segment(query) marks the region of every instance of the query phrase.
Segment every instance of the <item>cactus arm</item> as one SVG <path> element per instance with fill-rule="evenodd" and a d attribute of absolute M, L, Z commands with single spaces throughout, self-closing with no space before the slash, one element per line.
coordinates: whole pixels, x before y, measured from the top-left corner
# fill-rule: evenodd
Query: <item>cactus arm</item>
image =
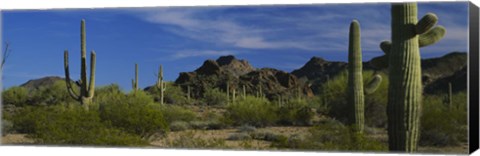
<path fill-rule="evenodd" d="M 422 47 L 430 45 L 435 43 L 441 40 L 444 36 L 446 32 L 446 30 L 445 28 L 441 26 L 438 26 L 423 34 L 419 35 L 418 39 L 419 45 L 419 47 Z"/>
<path fill-rule="evenodd" d="M 438 21 L 438 17 L 435 14 L 431 13 L 427 13 L 417 24 L 415 28 L 417 34 L 423 34 L 427 32 L 428 31 L 433 28 Z"/>
<path fill-rule="evenodd" d="M 90 74 L 90 79 L 88 91 L 88 97 L 92 97 L 94 96 L 95 86 L 95 79 L 96 63 L 96 55 L 95 51 L 92 51 L 91 54 L 91 60 L 90 65 L 91 69 Z"/>
<path fill-rule="evenodd" d="M 381 41 L 380 47 L 385 54 L 388 55 L 389 51 L 390 53 L 391 45 L 392 43 L 389 41 L 383 41 L 382 43 Z"/>
<path fill-rule="evenodd" d="M 79 95 L 75 93 L 75 92 L 72 86 L 69 72 L 68 51 L 69 50 L 65 50 L 64 53 L 64 63 L 65 77 L 67 89 L 69 93 L 70 96 L 75 99 L 79 99 Z"/>
<path fill-rule="evenodd" d="M 380 85 L 382 81 L 382 77 L 380 75 L 376 74 L 370 81 L 365 88 L 364 92 L 366 93 L 364 94 L 371 94 L 375 92 Z"/>

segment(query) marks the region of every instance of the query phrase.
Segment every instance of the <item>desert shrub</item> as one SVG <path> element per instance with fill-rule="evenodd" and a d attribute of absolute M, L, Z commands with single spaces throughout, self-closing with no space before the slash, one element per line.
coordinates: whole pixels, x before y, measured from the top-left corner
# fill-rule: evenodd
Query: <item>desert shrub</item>
<path fill-rule="evenodd" d="M 56 81 L 51 85 L 41 86 L 38 88 L 31 91 L 31 96 L 29 100 L 29 104 L 34 105 L 53 105 L 65 103 L 70 103 L 75 102 L 75 98 L 74 100 L 69 94 L 67 90 L 66 83 L 63 81 Z M 73 84 L 72 86 L 74 89 L 76 93 L 80 93 L 78 87 Z"/>
<path fill-rule="evenodd" d="M 314 113 L 311 108 L 307 105 L 307 101 L 305 100 L 292 100 L 287 102 L 284 106 L 281 106 L 277 108 L 278 123 L 284 125 L 311 125 L 311 120 L 315 114 Z"/>
<path fill-rule="evenodd" d="M 170 124 L 176 121 L 180 121 L 189 122 L 194 120 L 197 118 L 195 113 L 192 111 L 182 106 L 172 105 L 161 105 L 156 106 L 162 113 L 166 122 Z"/>
<path fill-rule="evenodd" d="M 13 123 L 12 122 L 8 120 L 2 119 L 1 124 L 1 128 L 2 136 L 6 136 L 4 135 L 9 134 L 13 132 L 14 131 L 13 127 Z"/>
<path fill-rule="evenodd" d="M 16 87 L 12 87 L 2 92 L 2 103 L 3 105 L 7 105 L 22 106 L 27 105 L 27 102 L 29 98 L 29 94 L 27 89 L 23 87 L 19 87 L 15 86 Z"/>
<path fill-rule="evenodd" d="M 183 92 L 181 87 L 178 86 L 173 83 L 169 82 L 167 82 L 167 84 L 164 97 L 164 102 L 168 104 L 172 104 L 181 105 L 190 104 L 190 102 L 188 101 L 186 93 Z M 147 89 L 147 91 L 150 95 L 151 94 L 155 101 L 159 102 L 161 99 L 161 94 L 160 89 L 154 86 L 151 87 Z"/>
<path fill-rule="evenodd" d="M 227 106 L 227 110 L 225 116 L 232 121 L 234 125 L 245 125 L 245 124 L 254 126 L 258 127 L 262 127 L 274 124 L 277 120 L 277 116 L 275 113 L 275 108 L 274 104 L 272 104 L 267 100 L 263 98 L 257 98 L 252 96 L 248 96 L 243 99 L 239 99 L 238 101 Z"/>
<path fill-rule="evenodd" d="M 228 103 L 228 99 L 227 94 L 221 91 L 217 88 L 214 89 L 207 89 L 204 94 L 203 98 L 203 102 L 207 104 L 207 105 L 222 106 L 227 104 Z"/>
<path fill-rule="evenodd" d="M 237 132 L 252 132 L 256 131 L 256 128 L 252 126 L 248 125 L 243 125 L 237 128 Z"/>
<path fill-rule="evenodd" d="M 97 111 L 87 111 L 82 107 L 78 105 L 73 105 L 69 108 L 59 105 L 56 106 L 30 106 L 26 107 L 13 117 L 14 121 L 14 127 L 20 128 L 23 132 L 27 132 L 37 143 L 46 144 L 79 145 L 106 145 L 113 146 L 122 145 L 135 146 L 146 145 L 147 143 L 138 136 L 133 134 L 126 133 L 112 127 L 107 123 L 102 122 Z"/>
<path fill-rule="evenodd" d="M 343 72 L 338 75 L 329 81 L 325 82 L 321 88 L 319 97 L 322 105 L 326 105 L 329 109 L 327 115 L 336 119 L 346 124 L 347 118 L 347 114 L 346 110 L 348 110 L 347 99 L 346 90 L 347 92 L 348 72 Z M 365 124 L 369 126 L 378 127 L 382 127 L 386 126 L 387 119 L 386 114 L 386 108 L 388 92 L 388 78 L 385 74 L 381 73 L 380 74 L 382 77 L 382 81 L 380 85 L 375 92 L 371 94 L 365 95 Z M 375 72 L 369 71 L 363 71 L 363 77 L 364 85 L 365 87 L 373 77 Z"/>
<path fill-rule="evenodd" d="M 201 130 L 206 130 L 208 127 L 208 122 L 206 121 L 192 121 L 190 122 L 189 123 L 190 127 L 194 129 Z"/>
<path fill-rule="evenodd" d="M 204 139 L 200 137 L 198 137 L 195 133 L 195 131 L 190 131 L 179 137 L 172 140 L 167 141 L 169 147 L 182 148 L 223 148 L 227 147 L 224 139 L 215 138 L 208 140 L 210 139 Z"/>
<path fill-rule="evenodd" d="M 172 123 L 171 122 L 170 127 L 169 125 L 171 131 L 183 131 L 189 129 L 190 127 L 189 123 L 182 121 L 176 121 Z"/>
<path fill-rule="evenodd" d="M 227 138 L 227 140 L 235 140 L 233 141 L 242 140 L 249 140 L 253 138 L 247 133 L 231 133 Z"/>
<path fill-rule="evenodd" d="M 280 134 L 274 133 L 276 132 L 268 131 L 254 131 L 256 132 L 251 132 L 250 135 L 253 139 L 269 141 L 282 142 L 282 141 L 286 140 L 287 137 Z"/>
<path fill-rule="evenodd" d="M 152 98 L 143 91 L 137 91 L 136 93 L 128 94 L 127 96 L 119 97 L 116 99 L 110 99 L 110 101 L 104 101 L 104 103 L 99 103 L 99 110 L 101 119 L 124 131 L 146 137 L 150 136 L 158 132 L 165 132 L 169 129 L 166 121 L 163 115 L 162 111 L 156 108 Z"/>
<path fill-rule="evenodd" d="M 443 103 L 443 95 L 428 95 L 424 96 L 422 114 L 420 125 L 421 129 L 420 140 L 420 145 L 435 146 L 452 146 L 460 144 L 462 142 L 467 142 L 468 135 L 467 110 L 467 98 L 465 92 L 461 92 L 453 95 L 453 103 L 451 107 Z"/>
<path fill-rule="evenodd" d="M 272 146 L 280 148 L 304 149 L 311 150 L 326 150 L 333 151 L 331 150 L 344 151 L 387 151 L 387 144 L 385 144 L 373 139 L 371 139 L 362 134 L 356 133 L 352 131 L 353 127 L 345 126 L 341 123 L 336 121 L 328 121 L 315 126 L 309 129 L 307 136 L 293 135 L 286 139 L 285 138 L 275 141 Z"/>

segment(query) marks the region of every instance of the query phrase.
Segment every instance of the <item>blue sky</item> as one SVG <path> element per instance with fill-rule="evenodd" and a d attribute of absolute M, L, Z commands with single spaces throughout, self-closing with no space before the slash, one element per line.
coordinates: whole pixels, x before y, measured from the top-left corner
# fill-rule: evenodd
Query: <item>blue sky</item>
<path fill-rule="evenodd" d="M 206 59 L 216 59 L 220 56 L 231 54 L 240 59 L 247 59 L 255 68 L 270 67 L 290 72 L 303 66 L 311 57 L 316 56 L 335 61 L 347 61 L 348 29 L 351 20 L 356 19 L 360 21 L 362 38 L 363 60 L 367 61 L 382 54 L 378 46 L 381 41 L 390 39 L 390 3 L 369 3 L 363 4 L 282 5 L 246 6 L 186 7 L 124 8 L 96 9 L 14 10 L 2 12 L 2 40 L 10 42 L 12 51 L 3 73 L 3 87 L 6 88 L 24 83 L 29 80 L 46 76 L 64 76 L 63 65 L 63 50 L 68 49 L 70 53 L 70 74 L 73 79 L 79 79 L 80 49 L 80 19 L 86 19 L 87 49 L 97 51 L 96 85 L 100 86 L 117 83 L 125 90 L 131 90 L 131 80 L 134 76 L 134 64 L 139 63 L 139 84 L 141 88 L 154 84 L 156 79 L 155 74 L 160 64 L 164 65 L 164 73 L 167 80 L 174 81 L 181 72 L 192 71 L 199 67 Z M 447 34 L 443 40 L 434 45 L 421 49 L 422 58 L 437 57 L 453 51 L 467 51 L 467 15 L 468 7 L 466 2 L 457 2 L 437 3 L 419 3 L 419 18 L 427 12 L 434 12 L 439 18 L 439 24 L 447 28 Z"/>

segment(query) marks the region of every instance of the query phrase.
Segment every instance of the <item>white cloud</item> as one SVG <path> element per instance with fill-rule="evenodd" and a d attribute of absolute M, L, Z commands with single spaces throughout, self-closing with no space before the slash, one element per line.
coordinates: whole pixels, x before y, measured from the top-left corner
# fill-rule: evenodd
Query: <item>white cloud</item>
<path fill-rule="evenodd" d="M 240 48 L 251 49 L 295 49 L 314 52 L 347 51 L 348 47 L 348 28 L 351 20 L 357 19 L 361 22 L 362 45 L 363 51 L 380 51 L 379 46 L 380 42 L 391 39 L 389 14 L 381 13 L 386 10 L 370 9 L 371 10 L 362 9 L 355 9 L 355 13 L 329 10 L 321 13 L 307 9 L 296 12 L 292 15 L 288 15 L 283 13 L 271 13 L 274 11 L 257 10 L 249 12 L 223 15 L 222 11 L 231 9 L 227 7 L 204 7 L 202 8 L 160 8 L 156 9 L 140 10 L 142 18 L 149 22 L 166 25 L 162 28 L 178 35 L 192 39 L 232 49 Z M 464 43 L 466 43 L 466 27 L 460 24 L 449 21 L 442 22 L 447 29 L 447 34 L 435 50 L 448 48 L 446 49 L 462 48 Z M 212 55 L 212 51 L 200 53 L 194 55 Z M 455 17 L 462 16 L 457 14 L 450 17 L 446 17 L 447 20 Z M 185 57 L 184 53 L 180 53 L 176 58 Z M 258 21 L 262 21 L 259 23 L 251 22 L 244 22 L 249 20 Z M 433 50 L 433 48 L 429 48 L 428 51 Z"/>
<path fill-rule="evenodd" d="M 206 50 L 185 50 L 181 51 L 175 52 L 171 55 L 171 58 L 178 59 L 190 57 L 208 56 L 215 56 L 230 55 L 237 54 L 234 52 L 228 51 L 224 51 Z"/>

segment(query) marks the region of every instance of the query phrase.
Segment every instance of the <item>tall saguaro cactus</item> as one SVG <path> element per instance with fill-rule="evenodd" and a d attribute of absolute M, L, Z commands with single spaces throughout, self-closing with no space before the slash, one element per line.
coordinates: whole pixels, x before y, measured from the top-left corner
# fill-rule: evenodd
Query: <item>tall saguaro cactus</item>
<path fill-rule="evenodd" d="M 135 79 L 132 79 L 132 88 L 135 94 L 137 92 L 138 88 L 138 64 L 135 64 Z"/>
<path fill-rule="evenodd" d="M 95 81 L 95 73 L 96 55 L 95 51 L 91 51 L 90 69 L 91 67 L 90 76 L 90 81 L 87 81 L 87 77 L 86 46 L 85 20 L 83 18 L 81 21 L 81 36 L 80 34 L 81 42 L 81 77 L 77 84 L 80 88 L 80 92 L 78 95 L 73 88 L 71 82 L 69 70 L 68 54 L 68 50 L 64 50 L 64 61 L 65 77 L 67 89 L 71 97 L 78 101 L 88 109 L 88 105 L 92 102 L 92 99 L 94 95 Z"/>
<path fill-rule="evenodd" d="M 375 65 L 388 66 L 389 70 L 389 81 L 388 102 L 387 109 L 388 123 L 389 151 L 395 151 L 414 152 L 416 150 L 419 137 L 420 115 L 422 104 L 421 60 L 419 48 L 425 46 L 433 44 L 440 40 L 446 32 L 445 28 L 440 26 L 434 27 L 438 19 L 436 15 L 432 13 L 428 13 L 419 21 L 417 21 L 417 3 L 392 4 L 391 10 L 392 24 L 391 22 L 392 37 L 391 35 L 392 42 L 384 41 L 379 45 L 386 55 L 372 60 Z"/>
<path fill-rule="evenodd" d="M 364 91 L 362 69 L 362 55 L 360 34 L 360 26 L 358 20 L 353 20 L 350 25 L 349 40 L 348 68 L 348 84 L 347 97 L 348 103 L 350 110 L 349 115 L 349 124 L 354 125 L 355 132 L 359 133 L 363 133 L 364 125 L 365 121 L 364 114 L 365 105 L 364 104 L 364 93 L 368 93 L 369 94 L 375 91 L 381 81 L 380 75 L 375 75 L 371 82 L 366 86 L 366 90 Z"/>
<path fill-rule="evenodd" d="M 160 103 L 163 104 L 164 104 L 164 99 L 165 93 L 167 86 L 166 87 L 166 82 L 164 82 L 163 72 L 163 68 L 161 64 L 160 66 L 159 69 L 158 78 L 157 76 L 157 81 L 156 85 L 157 89 L 159 89 L 161 95 L 160 99 Z"/>
<path fill-rule="evenodd" d="M 349 41 L 349 45 L 348 50 L 349 50 L 348 59 L 348 83 L 347 100 L 349 105 L 350 111 L 348 115 L 349 124 L 355 124 L 355 131 L 359 132 L 363 132 L 364 118 L 364 94 L 363 85 L 362 66 L 362 62 L 360 34 L 360 27 L 358 21 L 355 20 L 350 23 Z"/>

